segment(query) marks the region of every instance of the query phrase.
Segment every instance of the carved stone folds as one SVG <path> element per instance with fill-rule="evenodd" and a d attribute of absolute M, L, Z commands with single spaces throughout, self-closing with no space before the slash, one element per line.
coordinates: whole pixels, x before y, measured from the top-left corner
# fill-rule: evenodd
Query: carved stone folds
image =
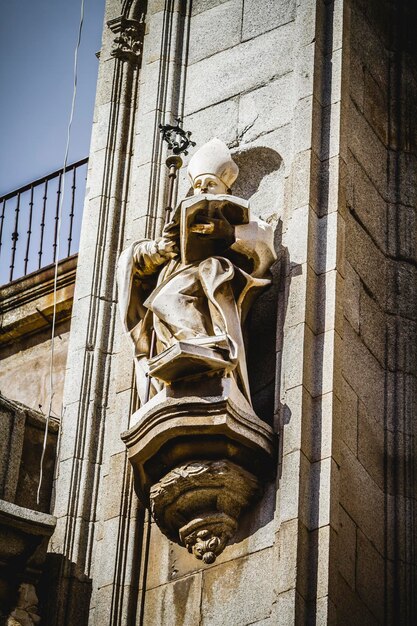
<path fill-rule="evenodd" d="M 271 473 L 274 448 L 274 436 L 271 428 L 258 418 L 237 387 L 233 378 L 216 374 L 204 378 L 204 387 L 198 380 L 185 380 L 168 386 L 133 415 L 136 424 L 122 435 L 134 470 L 136 492 L 145 505 L 150 507 L 155 520 L 161 529 L 171 540 L 182 543 L 192 553 L 206 564 L 214 561 L 235 534 L 241 512 L 248 508 L 262 493 L 262 484 Z"/>

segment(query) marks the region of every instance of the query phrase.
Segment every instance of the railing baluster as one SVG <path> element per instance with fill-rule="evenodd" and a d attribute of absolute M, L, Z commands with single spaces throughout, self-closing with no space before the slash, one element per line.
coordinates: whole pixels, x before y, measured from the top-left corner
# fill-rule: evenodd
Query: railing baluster
<path fill-rule="evenodd" d="M 65 171 L 61 169 L 21 187 L 0 197 L 0 253 L 9 253 L 4 247 L 3 235 L 11 227 L 10 222 L 14 220 L 14 229 L 11 237 L 12 243 L 10 250 L 11 257 L 9 279 L 13 280 L 19 267 L 19 277 L 26 274 L 33 264 L 30 257 L 33 245 L 32 236 L 38 235 L 39 230 L 38 270 L 50 263 L 53 255 L 53 263 L 58 259 L 58 236 L 61 204 L 63 200 L 64 176 L 72 172 L 71 202 L 69 213 L 61 217 L 66 230 L 68 223 L 68 243 L 66 252 L 70 255 L 76 235 L 75 230 L 79 223 L 76 219 L 76 210 L 82 210 L 82 205 L 77 209 L 77 184 L 84 178 L 77 173 L 78 168 L 85 167 L 88 162 L 88 157 L 65 167 Z M 52 245 L 52 255 L 50 252 L 50 246 L 49 228 L 45 227 L 48 221 L 48 189 L 51 193 L 51 182 L 58 178 L 58 183 L 55 213 L 54 237 Z M 25 214 L 20 215 L 22 204 L 26 197 L 22 199 L 24 193 L 30 192 L 30 198 L 28 206 L 28 224 L 26 245 L 23 242 L 23 250 L 18 249 L 19 228 L 19 221 L 26 220 L 26 201 L 25 205 Z M 8 217 L 6 203 L 16 199 L 15 217 Z M 0 281 L 5 279 L 5 273 L 7 265 L 3 264 L 3 271 Z M 18 253 L 23 255 L 25 250 L 25 257 L 16 259 Z M 40 200 L 40 192 L 43 187 L 43 201 Z M 41 214 L 39 217 L 39 209 L 38 204 L 42 204 Z M 39 203 L 37 201 L 39 189 Z"/>
<path fill-rule="evenodd" d="M 34 193 L 34 189 L 32 185 L 31 190 L 29 206 L 29 218 L 27 235 L 28 235 L 27 239 L 26 254 L 24 261 L 24 274 L 28 273 L 27 272 L 27 268 L 29 259 L 29 254 L 30 242 L 32 230 L 31 231 L 32 223 L 33 207 L 34 203 L 33 201 Z"/>
<path fill-rule="evenodd" d="M 9 281 L 13 280 L 14 267 L 17 244 L 19 235 L 18 230 L 19 215 L 20 209 L 20 198 L 21 194 L 18 192 L 15 213 L 15 218 L 14 229 L 11 237 L 12 239 L 12 248 L 10 270 Z"/>
<path fill-rule="evenodd" d="M 53 248 L 53 261 L 55 264 L 56 258 L 57 247 L 58 227 L 59 219 L 60 201 L 61 193 L 62 175 L 62 171 L 59 175 L 57 195 L 56 209 L 55 218 L 54 239 Z"/>
<path fill-rule="evenodd" d="M 3 230 L 5 215 L 5 213 L 6 199 L 3 199 L 2 213 L 0 219 L 0 255 L 1 257 L 2 238 L 3 234 Z"/>
<path fill-rule="evenodd" d="M 48 179 L 45 179 L 44 187 L 43 204 L 41 221 L 40 226 L 41 230 L 40 239 L 40 246 L 38 254 L 39 258 L 38 269 L 42 268 L 41 267 L 41 262 L 43 251 L 43 243 L 45 224 L 45 218 L 47 199 L 48 183 Z"/>
<path fill-rule="evenodd" d="M 73 171 L 72 186 L 71 207 L 69 216 L 70 220 L 69 228 L 68 245 L 67 256 L 70 256 L 71 251 L 72 233 L 73 228 L 74 210 L 75 200 L 76 178 L 76 168 L 74 168 Z"/>

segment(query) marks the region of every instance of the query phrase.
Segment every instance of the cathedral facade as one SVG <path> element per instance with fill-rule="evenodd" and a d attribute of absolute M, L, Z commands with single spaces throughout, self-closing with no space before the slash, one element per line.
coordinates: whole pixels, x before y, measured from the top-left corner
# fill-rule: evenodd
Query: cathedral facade
<path fill-rule="evenodd" d="M 24 506 L 33 516 L 11 526 L 41 538 L 42 554 L 35 563 L 4 557 L 5 623 L 57 626 L 207 625 L 414 624 L 417 616 L 416 564 L 417 246 L 417 85 L 416 10 L 412 1 L 358 0 L 107 0 L 79 253 L 59 263 L 58 324 L 56 415 L 49 424 L 46 491 L 43 506 L 16 495 L 26 482 L 11 471 L 3 459 L 3 525 Z M 34 463 L 22 442 L 18 447 L 11 423 L 19 419 L 30 449 L 41 450 L 40 419 L 29 399 L 38 382 L 21 363 L 36 328 L 16 315 L 3 333 L 5 371 L 0 376 L 7 454 Z M 183 128 L 192 140 L 170 170 L 174 144 L 164 142 L 159 126 Z M 24 306 L 13 283 L 2 288 L 5 300 Z M 28 392 L 21 392 L 12 372 L 25 372 Z M 45 299 L 33 281 L 18 288 Z M 184 217 L 200 209 L 209 213 L 191 223 Z M 177 254 L 181 264 L 164 273 Z M 9 347 L 19 334 L 19 353 Z M 52 271 L 41 280 L 51 283 Z"/>

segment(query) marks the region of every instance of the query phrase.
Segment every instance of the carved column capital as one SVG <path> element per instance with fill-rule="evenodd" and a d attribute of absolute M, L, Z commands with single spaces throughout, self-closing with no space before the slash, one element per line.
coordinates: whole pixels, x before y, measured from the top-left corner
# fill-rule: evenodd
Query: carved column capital
<path fill-rule="evenodd" d="M 108 26 L 112 31 L 116 35 L 114 39 L 111 52 L 111 56 L 134 63 L 138 63 L 142 50 L 142 30 L 143 24 L 136 20 L 129 20 L 123 17 L 119 17 L 108 22 Z"/>

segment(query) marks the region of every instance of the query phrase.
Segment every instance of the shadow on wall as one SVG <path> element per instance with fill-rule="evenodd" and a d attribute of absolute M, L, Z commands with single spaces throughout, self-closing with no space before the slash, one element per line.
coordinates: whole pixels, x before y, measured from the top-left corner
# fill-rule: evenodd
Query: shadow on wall
<path fill-rule="evenodd" d="M 253 407 L 258 416 L 274 428 L 278 439 L 276 467 L 281 467 L 282 426 L 291 420 L 291 412 L 287 406 L 280 403 L 280 385 L 282 352 L 281 348 L 291 276 L 298 273 L 298 267 L 291 266 L 288 251 L 282 244 L 282 221 L 279 216 L 283 213 L 283 183 L 282 158 L 278 153 L 268 147 L 255 147 L 232 155 L 239 168 L 239 176 L 233 190 L 234 195 L 250 200 L 253 213 L 276 225 L 274 235 L 274 245 L 277 256 L 277 260 L 271 268 L 271 285 L 256 300 L 250 312 L 245 325 L 245 337 L 248 360 L 248 369 Z M 274 517 L 276 502 L 276 488 L 275 477 L 271 477 L 271 483 L 266 486 L 264 496 L 254 509 L 243 515 L 235 542 L 241 541 L 272 521 Z M 254 202 L 258 196 L 258 202 Z"/>

